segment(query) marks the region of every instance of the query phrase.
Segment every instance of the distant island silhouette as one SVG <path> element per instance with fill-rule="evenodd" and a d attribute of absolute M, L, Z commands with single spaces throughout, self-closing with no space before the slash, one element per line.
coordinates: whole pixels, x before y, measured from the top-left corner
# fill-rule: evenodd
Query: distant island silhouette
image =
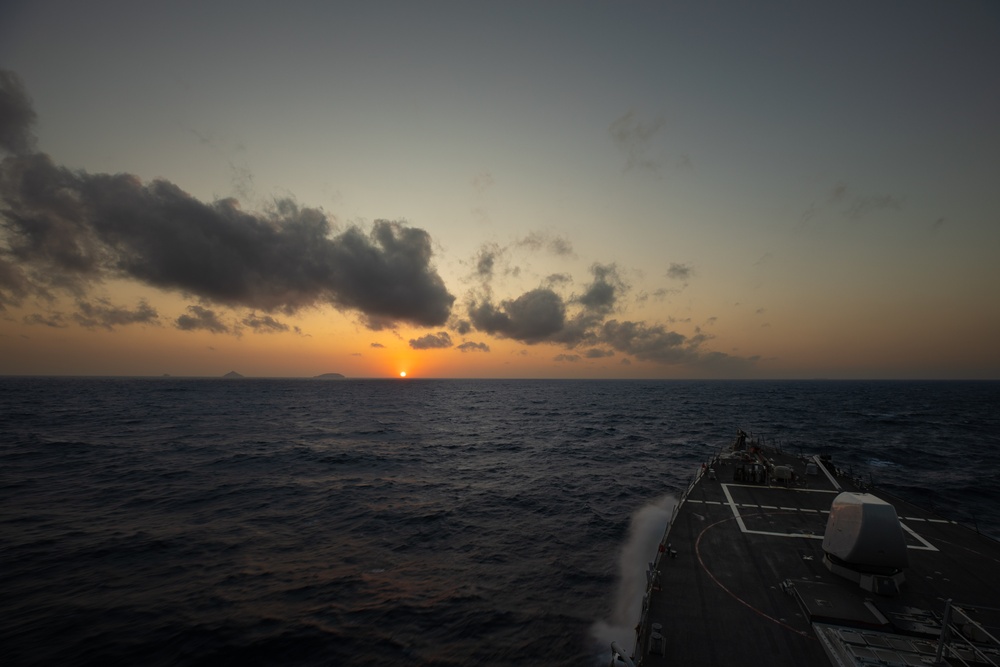
<path fill-rule="evenodd" d="M 230 372 L 224 375 L 223 378 L 234 379 L 239 378 L 243 378 L 244 376 L 239 373 L 235 371 L 230 371 Z"/>
<path fill-rule="evenodd" d="M 331 380 L 336 379 L 345 379 L 345 376 L 339 373 L 326 373 L 319 375 L 315 376 L 315 379 Z"/>

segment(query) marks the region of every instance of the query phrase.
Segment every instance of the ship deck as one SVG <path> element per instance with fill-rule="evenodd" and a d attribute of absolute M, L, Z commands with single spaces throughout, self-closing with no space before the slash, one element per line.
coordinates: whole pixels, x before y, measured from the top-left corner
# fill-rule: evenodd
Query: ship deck
<path fill-rule="evenodd" d="M 874 488 L 869 492 L 894 505 L 906 538 L 909 565 L 899 595 L 889 597 L 865 591 L 856 583 L 832 574 L 823 563 L 823 537 L 832 501 L 840 491 L 865 491 L 829 462 L 767 450 L 761 454 L 775 464 L 793 467 L 796 479 L 787 483 L 752 483 L 735 471 L 748 465 L 738 457 L 715 459 L 688 491 L 669 527 L 655 565 L 633 661 L 643 667 L 718 665 L 933 665 L 946 600 L 952 600 L 982 625 L 976 638 L 983 641 L 982 630 L 1000 638 L 1000 599 L 1000 542 Z M 946 664 L 992 664 L 964 647 L 945 651 Z M 1000 652 L 986 643 L 985 658 L 1000 666 Z M 958 610 L 951 618 L 967 621 Z"/>

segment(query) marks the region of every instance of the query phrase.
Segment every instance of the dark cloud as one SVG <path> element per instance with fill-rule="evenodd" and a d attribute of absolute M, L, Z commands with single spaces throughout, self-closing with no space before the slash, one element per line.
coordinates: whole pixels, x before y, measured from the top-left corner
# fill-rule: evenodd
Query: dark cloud
<path fill-rule="evenodd" d="M 378 349 L 384 349 L 385 346 L 380 343 L 374 342 L 370 344 L 370 347 Z"/>
<path fill-rule="evenodd" d="M 289 325 L 281 322 L 268 315 L 259 315 L 256 313 L 252 313 L 241 320 L 241 324 L 252 329 L 256 333 L 280 333 L 290 331 Z M 296 329 L 298 333 L 298 327 Z"/>
<path fill-rule="evenodd" d="M 597 348 L 591 348 L 585 352 L 585 357 L 589 359 L 596 359 L 610 357 L 614 356 L 615 352 L 611 350 L 605 350 Z"/>
<path fill-rule="evenodd" d="M 409 344 L 411 348 L 419 350 L 432 349 L 439 349 L 450 348 L 453 344 L 449 334 L 443 331 L 436 334 L 429 334 L 417 339 L 410 339 Z"/>
<path fill-rule="evenodd" d="M 490 349 L 488 345 L 484 343 L 470 342 L 466 342 L 457 346 L 457 349 L 463 352 L 474 352 L 472 351 L 490 352 Z"/>
<path fill-rule="evenodd" d="M 472 302 L 469 307 L 468 315 L 472 323 L 478 330 L 502 337 L 515 339 L 530 344 L 545 341 L 561 331 L 565 323 L 565 305 L 561 297 L 550 289 L 540 288 L 525 293 L 513 300 L 505 300 L 497 307 L 487 300 L 480 303 Z"/>
<path fill-rule="evenodd" d="M 395 330 L 397 324 L 396 320 L 392 318 L 372 315 L 362 313 L 360 316 L 361 323 L 369 330 L 374 331 Z"/>
<path fill-rule="evenodd" d="M 18 155 L 30 153 L 35 146 L 35 138 L 32 132 L 32 128 L 36 120 L 36 113 L 20 78 L 12 72 L 0 69 L 0 151 Z"/>
<path fill-rule="evenodd" d="M 581 357 L 575 354 L 559 354 L 554 357 L 553 360 L 559 362 L 567 362 L 571 363 L 580 361 Z"/>
<path fill-rule="evenodd" d="M 446 322 L 454 298 L 431 266 L 431 241 L 427 232 L 385 220 L 376 221 L 368 234 L 354 226 L 333 237 L 330 224 L 323 212 L 282 201 L 267 215 L 244 214 L 230 198 L 205 205 L 164 180 L 144 184 L 131 175 L 90 175 L 57 167 L 47 156 L 38 154 L 22 158 L 7 158 L 0 169 L 0 193 L 6 225 L 7 254 L 34 270 L 33 279 L 39 288 L 64 286 L 84 292 L 87 283 L 109 278 L 130 278 L 161 289 L 183 292 L 220 305 L 292 313 L 301 308 L 325 302 L 342 309 L 356 309 L 376 327 L 383 322 L 400 320 L 427 326 Z"/>
<path fill-rule="evenodd" d="M 658 117 L 648 124 L 639 120 L 635 111 L 630 110 L 611 124 L 609 131 L 615 144 L 624 155 L 626 159 L 625 170 L 639 169 L 654 172 L 658 172 L 661 166 L 659 162 L 648 157 L 655 136 L 665 123 L 663 117 Z"/>
<path fill-rule="evenodd" d="M 547 342 L 573 348 L 579 345 L 597 345 L 600 341 L 598 335 L 601 324 L 608 315 L 614 311 L 620 297 L 628 288 L 621 279 L 614 264 L 595 264 L 590 268 L 594 278 L 581 295 L 569 299 L 569 305 L 577 311 L 573 314 L 567 315 L 567 301 L 550 287 L 542 287 L 529 291 L 514 299 L 505 300 L 496 305 L 488 298 L 470 302 L 468 313 L 472 325 L 478 330 L 500 337 L 514 339 L 527 344 Z"/>
<path fill-rule="evenodd" d="M 687 280 L 693 275 L 693 270 L 689 265 L 671 262 L 666 275 L 673 280 Z"/>
<path fill-rule="evenodd" d="M 7 268 L 0 267 L 0 303 L 14 303 L 28 292 L 42 295 L 59 288 L 81 297 L 94 284 L 109 279 L 128 279 L 195 297 L 217 305 L 291 314 L 300 308 L 327 303 L 344 310 L 356 310 L 374 329 L 399 320 L 423 327 L 446 323 L 454 300 L 432 265 L 432 241 L 426 231 L 379 219 L 367 233 L 354 225 L 334 236 L 330 221 L 321 210 L 300 207 L 286 199 L 264 213 L 245 213 L 232 198 L 204 204 L 165 179 L 146 183 L 129 174 L 90 174 L 58 166 L 47 155 L 26 153 L 33 112 L 16 77 L 5 72 L 0 79 L 0 142 L 9 155 L 0 165 L 0 257 Z M 11 261 L 21 267 L 19 275 L 9 269 Z"/>
<path fill-rule="evenodd" d="M 196 305 L 190 305 L 187 309 L 190 314 L 185 314 L 178 317 L 175 323 L 176 328 L 187 331 L 206 330 L 212 333 L 229 333 L 231 329 L 220 320 L 218 315 L 215 311 Z"/>
<path fill-rule="evenodd" d="M 614 264 L 607 265 L 595 264 L 591 268 L 594 280 L 577 300 L 587 310 L 593 313 L 605 315 L 613 311 L 619 296 L 626 291 L 627 287 L 620 277 Z"/>
<path fill-rule="evenodd" d="M 78 312 L 74 313 L 73 318 L 77 323 L 86 328 L 92 328 L 101 327 L 112 331 L 114 327 L 138 323 L 143 324 L 159 324 L 157 311 L 144 300 L 141 300 L 134 310 L 114 305 L 105 299 L 97 299 L 95 303 L 81 299 L 77 301 Z"/>

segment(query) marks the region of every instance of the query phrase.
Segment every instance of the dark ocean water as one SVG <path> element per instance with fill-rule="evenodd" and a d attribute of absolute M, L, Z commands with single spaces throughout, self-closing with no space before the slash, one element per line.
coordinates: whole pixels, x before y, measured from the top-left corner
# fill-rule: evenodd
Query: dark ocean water
<path fill-rule="evenodd" d="M 743 428 L 805 453 L 831 453 L 839 465 L 873 477 L 876 484 L 1000 538 L 1000 382 L 362 381 L 0 378 L 0 662 L 6 665 L 51 664 L 528 665 L 600 665 L 609 625 L 631 626 L 635 619 L 614 618 L 620 600 L 621 556 L 646 533 L 662 534 L 662 514 L 648 507 L 685 487 L 699 464 Z M 638 549 L 637 570 L 654 554 Z"/>

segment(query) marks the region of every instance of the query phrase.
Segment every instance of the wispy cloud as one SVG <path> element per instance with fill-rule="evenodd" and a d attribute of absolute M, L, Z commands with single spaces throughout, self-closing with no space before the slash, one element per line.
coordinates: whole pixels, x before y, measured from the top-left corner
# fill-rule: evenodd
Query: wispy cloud
<path fill-rule="evenodd" d="M 73 314 L 73 318 L 77 323 L 86 328 L 101 327 L 111 331 L 117 326 L 121 326 L 138 323 L 143 324 L 159 324 L 157 311 L 144 300 L 141 300 L 135 309 L 112 305 L 108 300 L 101 298 L 93 302 L 82 300 L 77 301 L 78 311 Z"/>
<path fill-rule="evenodd" d="M 483 170 L 475 175 L 471 180 L 471 184 L 473 188 L 479 195 L 483 195 L 486 191 L 494 185 L 495 181 L 492 173 L 488 170 Z"/>
<path fill-rule="evenodd" d="M 289 325 L 279 321 L 268 315 L 259 315 L 256 313 L 251 313 L 242 319 L 241 322 L 244 326 L 248 327 L 256 333 L 280 333 L 287 332 L 291 329 Z"/>
<path fill-rule="evenodd" d="M 564 237 L 538 232 L 532 232 L 514 242 L 514 246 L 525 248 L 537 251 L 543 249 L 556 256 L 573 256 L 573 250 L 571 242 Z"/>
<path fill-rule="evenodd" d="M 230 333 L 231 329 L 221 321 L 218 314 L 213 310 L 196 305 L 192 305 L 187 308 L 188 314 L 183 314 L 178 317 L 175 322 L 176 328 L 186 331 L 204 330 L 213 333 Z"/>
<path fill-rule="evenodd" d="M 855 198 L 845 213 L 850 219 L 855 220 L 861 219 L 871 213 L 884 210 L 898 210 L 902 208 L 902 204 L 900 200 L 890 195 L 874 195 L 870 196 L 860 196 Z"/>
<path fill-rule="evenodd" d="M 625 172 L 635 169 L 658 173 L 661 167 L 660 162 L 649 157 L 653 144 L 653 139 L 666 122 L 662 117 L 658 117 L 647 123 L 640 120 L 635 110 L 630 110 L 611 124 L 609 131 L 615 144 L 625 157 Z"/>
<path fill-rule="evenodd" d="M 35 313 L 28 315 L 23 318 L 24 323 L 30 325 L 40 325 L 52 328 L 65 328 L 68 326 L 61 312 L 54 312 L 46 315 Z"/>
<path fill-rule="evenodd" d="M 853 194 L 845 183 L 839 181 L 829 192 L 825 199 L 819 202 L 813 201 L 800 216 L 798 226 L 802 228 L 815 219 L 831 213 L 839 217 L 851 220 L 860 220 L 882 211 L 893 210 L 901 210 L 903 206 L 903 201 L 890 194 Z"/>

